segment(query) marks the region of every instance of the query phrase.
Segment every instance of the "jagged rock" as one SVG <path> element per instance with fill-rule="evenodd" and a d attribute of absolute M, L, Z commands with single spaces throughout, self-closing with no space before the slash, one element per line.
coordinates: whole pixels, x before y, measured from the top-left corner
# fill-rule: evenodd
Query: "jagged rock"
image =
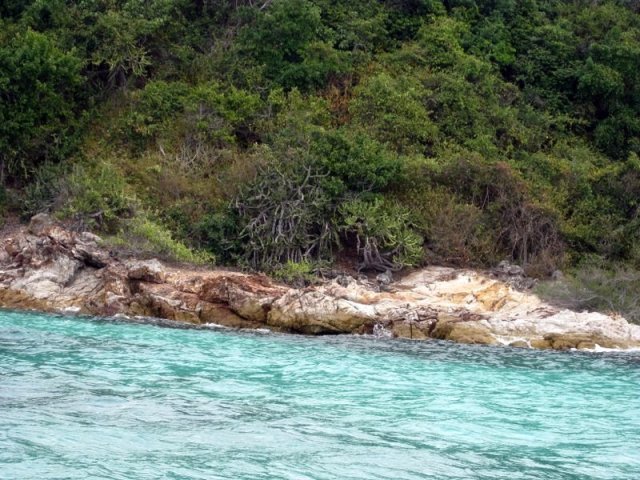
<path fill-rule="evenodd" d="M 548 341 L 554 349 L 558 350 L 575 349 L 593 349 L 597 346 L 605 348 L 629 348 L 628 342 L 621 339 L 609 338 L 597 332 L 581 332 L 577 333 L 571 332 L 555 333 L 545 335 L 544 340 Z"/>
<path fill-rule="evenodd" d="M 125 264 L 128 272 L 128 279 L 135 280 L 154 283 L 164 283 L 166 279 L 166 273 L 161 263 L 156 258 L 151 260 L 137 261 L 130 261 Z"/>
<path fill-rule="evenodd" d="M 460 343 L 477 344 L 496 344 L 497 340 L 491 333 L 490 329 L 476 321 L 465 322 L 456 317 L 452 317 L 448 318 L 443 316 L 443 318 L 439 319 L 432 331 L 431 336 L 438 339 L 455 341 Z"/>
<path fill-rule="evenodd" d="M 99 248 L 98 243 L 99 237 L 92 235 L 87 232 L 83 232 L 78 238 L 71 250 L 74 257 L 88 266 L 96 268 L 102 268 L 108 265 L 110 261 L 110 257 L 109 253 Z"/>
<path fill-rule="evenodd" d="M 43 213 L 40 213 L 33 216 L 30 220 L 28 227 L 28 232 L 34 235 L 38 236 L 42 234 L 46 228 L 50 227 L 54 224 L 54 220 L 47 214 Z"/>
<path fill-rule="evenodd" d="M 242 317 L 230 310 L 228 306 L 216 304 L 202 303 L 197 309 L 199 313 L 200 321 L 205 324 L 213 324 L 233 328 L 262 328 L 266 326 L 259 322 L 253 322 Z"/>
<path fill-rule="evenodd" d="M 366 323 L 371 323 L 375 318 L 375 311 L 371 306 L 360 304 L 341 298 L 337 298 L 318 290 L 304 291 L 291 290 L 274 302 L 268 316 L 268 325 L 297 332 L 309 334 L 327 334 L 350 333 L 359 329 Z"/>
<path fill-rule="evenodd" d="M 336 283 L 343 287 L 347 287 L 352 283 L 356 282 L 356 279 L 348 275 L 340 275 L 335 278 Z"/>
<path fill-rule="evenodd" d="M 386 272 L 381 273 L 376 276 L 376 280 L 381 286 L 383 285 L 385 286 L 391 284 L 391 283 L 393 279 L 392 272 L 389 270 L 384 271 Z"/>
<path fill-rule="evenodd" d="M 532 348 L 540 349 L 544 350 L 553 348 L 552 344 L 553 343 L 549 341 L 544 339 L 534 339 L 530 341 L 530 344 Z"/>
<path fill-rule="evenodd" d="M 546 304 L 534 295 L 518 289 L 518 282 L 528 280 L 521 271 L 506 263 L 490 274 L 439 267 L 430 267 L 415 271 L 399 281 L 391 282 L 381 291 L 365 277 L 355 278 L 342 276 L 304 288 L 294 289 L 277 283 L 265 276 L 219 270 L 207 271 L 168 267 L 156 260 L 122 262 L 101 247 L 100 238 L 87 232 L 77 233 L 66 230 L 46 216 L 33 218 L 29 227 L 0 241 L 0 306 L 48 311 L 69 311 L 99 315 L 152 316 L 189 323 L 211 323 L 236 328 L 268 328 L 279 331 L 311 334 L 378 333 L 404 338 L 422 339 L 433 338 L 476 344 L 509 344 L 513 346 L 552 349 L 628 348 L 640 346 L 640 326 L 631 325 L 620 316 L 565 310 Z"/>

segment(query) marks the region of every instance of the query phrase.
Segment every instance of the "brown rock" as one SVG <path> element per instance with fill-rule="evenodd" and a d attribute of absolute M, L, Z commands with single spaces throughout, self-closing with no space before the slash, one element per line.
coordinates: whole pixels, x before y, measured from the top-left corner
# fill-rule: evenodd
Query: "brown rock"
<path fill-rule="evenodd" d="M 552 344 L 549 340 L 543 339 L 537 338 L 539 339 L 532 339 L 530 342 L 531 347 L 537 349 L 553 349 Z"/>
<path fill-rule="evenodd" d="M 493 283 L 493 284 L 475 294 L 477 301 L 481 303 L 485 309 L 492 311 L 502 308 L 506 303 L 509 297 L 509 286 L 496 282 Z"/>
<path fill-rule="evenodd" d="M 452 320 L 444 321 L 441 318 L 437 323 L 431 334 L 432 337 L 435 338 L 470 344 L 496 344 L 497 341 L 488 328 L 474 321 L 469 322 Z"/>
<path fill-rule="evenodd" d="M 232 328 L 257 328 L 264 327 L 264 324 L 247 320 L 232 312 L 226 305 L 218 304 L 213 304 L 206 302 L 202 302 L 198 308 L 201 323 L 206 323 L 220 325 Z"/>
<path fill-rule="evenodd" d="M 474 344 L 496 344 L 497 342 L 488 328 L 472 323 L 458 323 L 453 325 L 453 327 L 447 338 L 449 340 L 461 343 Z"/>
<path fill-rule="evenodd" d="M 26 292 L 18 290 L 12 290 L 4 288 L 0 288 L 0 305 L 5 308 L 15 308 L 27 310 L 52 311 L 50 304 L 45 300 L 36 298 Z"/>
<path fill-rule="evenodd" d="M 419 340 L 423 340 L 428 339 L 428 334 L 424 332 L 419 325 L 409 323 L 402 321 L 398 321 L 393 323 L 392 332 L 395 337 L 405 338 Z"/>
<path fill-rule="evenodd" d="M 137 261 L 131 261 L 126 263 L 125 266 L 127 270 L 128 279 L 154 283 L 164 283 L 166 279 L 166 273 L 164 268 L 160 262 L 156 259 L 151 260 Z"/>
<path fill-rule="evenodd" d="M 563 350 L 575 348 L 580 348 L 581 344 L 585 348 L 595 348 L 596 345 L 606 348 L 628 348 L 634 345 L 625 341 L 612 339 L 596 333 L 570 333 L 559 333 L 549 334 L 545 336 L 546 340 L 550 341 L 554 349 Z"/>

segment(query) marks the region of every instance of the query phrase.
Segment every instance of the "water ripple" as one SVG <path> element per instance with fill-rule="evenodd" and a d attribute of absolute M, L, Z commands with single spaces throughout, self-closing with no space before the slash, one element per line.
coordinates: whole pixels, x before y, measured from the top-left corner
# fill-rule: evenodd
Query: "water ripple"
<path fill-rule="evenodd" d="M 305 337 L 211 329 L 169 329 L 106 319 L 84 319 L 0 311 L 0 479 L 280 479 L 528 479 L 563 480 L 640 478 L 640 353 L 544 352 L 432 342 L 391 341 L 362 337 Z"/>

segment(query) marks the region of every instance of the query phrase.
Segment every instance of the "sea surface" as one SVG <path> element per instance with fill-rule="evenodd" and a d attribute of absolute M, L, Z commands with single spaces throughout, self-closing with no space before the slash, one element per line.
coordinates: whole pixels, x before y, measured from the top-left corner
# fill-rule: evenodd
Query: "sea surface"
<path fill-rule="evenodd" d="M 640 480 L 640 353 L 547 352 L 430 342 L 416 342 L 348 336 L 310 337 L 212 329 L 176 329 L 112 320 L 80 318 L 0 311 L 0 479 L 29 479 L 437 479 L 564 479 Z"/>

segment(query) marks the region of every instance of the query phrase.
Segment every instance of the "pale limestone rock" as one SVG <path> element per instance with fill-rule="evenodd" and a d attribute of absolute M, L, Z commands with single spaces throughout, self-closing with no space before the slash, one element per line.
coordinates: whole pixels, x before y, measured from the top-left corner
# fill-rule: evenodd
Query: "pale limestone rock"
<path fill-rule="evenodd" d="M 496 278 L 495 274 L 439 267 L 428 267 L 411 273 L 399 281 L 389 283 L 382 292 L 366 280 L 341 277 L 312 287 L 293 289 L 278 284 L 265 276 L 218 270 L 210 271 L 170 268 L 155 260 L 121 262 L 100 246 L 100 238 L 85 232 L 78 234 L 68 231 L 44 217 L 33 221 L 31 227 L 0 241 L 0 305 L 13 308 L 89 313 L 97 315 L 153 316 L 189 323 L 212 323 L 237 328 L 269 328 L 280 331 L 314 334 L 369 333 L 381 328 L 397 337 L 419 339 L 435 338 L 467 343 L 512 345 L 521 347 L 567 349 L 627 348 L 640 346 L 640 326 L 630 324 L 622 317 L 598 313 L 563 310 L 545 303 L 529 292 L 515 289 L 509 278 Z M 507 277 L 522 273 L 510 267 L 504 269 Z"/>

